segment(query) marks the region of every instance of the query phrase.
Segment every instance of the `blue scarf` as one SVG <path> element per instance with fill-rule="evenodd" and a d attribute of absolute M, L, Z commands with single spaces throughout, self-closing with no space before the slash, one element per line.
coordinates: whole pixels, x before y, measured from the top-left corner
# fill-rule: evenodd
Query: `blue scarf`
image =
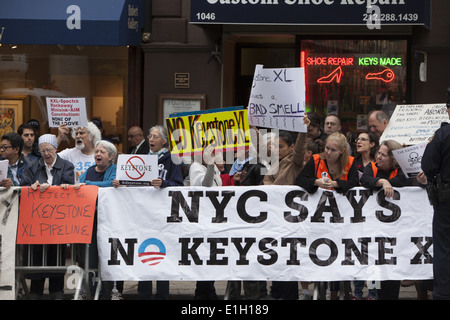
<path fill-rule="evenodd" d="M 152 152 L 151 149 L 148 154 L 151 155 L 157 155 L 159 159 L 161 156 L 162 155 L 168 151 L 166 148 L 163 148 L 161 149 L 160 150 L 156 152 Z"/>

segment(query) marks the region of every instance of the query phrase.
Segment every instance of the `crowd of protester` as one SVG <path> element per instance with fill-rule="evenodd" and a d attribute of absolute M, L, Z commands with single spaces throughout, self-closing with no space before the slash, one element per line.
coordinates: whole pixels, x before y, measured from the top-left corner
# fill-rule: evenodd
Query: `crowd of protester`
<path fill-rule="evenodd" d="M 390 119 L 381 111 L 374 111 L 368 115 L 368 130 L 342 134 L 340 117 L 329 114 L 323 121 L 315 114 L 311 113 L 304 117 L 308 132 L 298 133 L 279 131 L 276 135 L 273 131 L 259 136 L 268 153 L 277 153 L 279 160 L 275 168 L 257 156 L 256 161 L 250 161 L 255 155 L 247 150 L 237 151 L 235 163 L 225 165 L 224 161 L 194 162 L 188 166 L 176 164 L 171 159 L 166 128 L 160 125 L 152 127 L 146 138 L 141 126 L 129 127 L 127 154 L 152 154 L 158 157 L 159 175 L 151 184 L 155 189 L 171 186 L 241 186 L 264 185 L 298 185 L 311 194 L 321 188 L 343 193 L 357 185 L 372 189 L 383 189 L 387 198 L 392 196 L 394 187 L 419 184 L 427 181 L 412 181 L 406 178 L 391 152 L 404 146 L 394 141 L 378 141 Z M 16 133 L 9 133 L 1 137 L 0 151 L 2 159 L 9 160 L 8 177 L 1 182 L 2 187 L 28 186 L 43 193 L 50 185 L 59 185 L 64 188 L 73 185 L 77 188 L 87 185 L 96 185 L 100 187 L 122 187 L 116 177 L 115 161 L 119 152 L 115 144 L 101 138 L 101 121 L 90 121 L 86 127 L 72 128 L 63 125 L 58 128 L 58 134 L 40 134 L 39 123 L 34 119 L 20 126 Z M 254 300 L 263 299 L 310 300 L 310 282 L 293 282 L 273 281 L 269 284 L 265 281 L 228 281 L 226 290 L 225 299 L 242 299 Z M 346 298 L 355 300 L 398 299 L 401 281 L 381 281 L 378 288 L 364 281 L 355 281 L 351 283 L 331 282 L 327 284 L 330 299 L 338 299 L 340 290 L 352 291 Z M 35 299 L 42 298 L 45 278 L 49 278 L 49 293 L 53 299 L 62 299 L 64 284 L 60 274 L 36 273 L 31 276 L 30 298 Z M 156 295 L 154 295 L 152 281 L 138 281 L 138 299 L 170 299 L 169 281 L 156 281 Z M 213 281 L 198 281 L 195 290 L 195 299 L 218 299 Z M 113 289 L 122 292 L 124 283 L 119 281 L 102 283 L 102 299 L 110 299 Z M 98 268 L 98 254 L 96 242 L 95 221 L 92 242 L 89 248 L 89 268 Z M 33 245 L 36 266 L 43 254 L 47 254 L 50 263 L 55 263 L 56 255 L 53 245 L 44 253 L 41 246 Z M 411 281 L 416 285 L 419 297 L 427 297 L 426 292 L 432 290 L 431 281 Z M 67 139 L 71 134 L 75 146 L 58 151 L 59 143 Z M 83 265 L 84 252 L 82 247 L 76 253 L 79 265 Z M 363 298 L 363 290 L 366 284 L 369 288 L 367 296 Z M 207 147 L 207 153 L 213 153 L 212 147 Z M 241 285 L 245 294 L 241 298 Z"/>

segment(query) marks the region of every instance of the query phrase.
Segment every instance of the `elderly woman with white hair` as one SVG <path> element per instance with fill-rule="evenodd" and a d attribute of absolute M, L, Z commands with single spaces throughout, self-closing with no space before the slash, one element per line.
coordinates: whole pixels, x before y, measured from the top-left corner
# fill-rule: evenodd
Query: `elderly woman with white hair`
<path fill-rule="evenodd" d="M 150 148 L 149 155 L 156 155 L 158 158 L 158 178 L 151 180 L 150 185 L 156 189 L 177 186 L 183 186 L 183 179 L 180 165 L 173 162 L 169 148 L 167 129 L 159 124 L 149 129 L 148 139 Z M 141 300 L 149 300 L 153 298 L 153 286 L 152 281 L 148 280 L 149 281 L 139 281 L 138 286 L 138 298 Z M 158 281 L 156 283 L 156 294 L 154 298 L 157 300 L 169 300 L 169 281 Z M 114 187 L 120 187 L 120 181 L 116 179 L 113 183 Z"/>
<path fill-rule="evenodd" d="M 74 165 L 70 162 L 61 158 L 57 153 L 57 139 L 55 135 L 49 134 L 44 134 L 39 139 L 38 146 L 39 144 L 39 151 L 42 156 L 39 160 L 32 162 L 24 169 L 22 177 L 21 186 L 30 186 L 35 190 L 39 187 L 40 192 L 44 192 L 50 185 L 65 185 L 74 184 Z"/>
<path fill-rule="evenodd" d="M 113 187 L 113 181 L 116 177 L 116 164 L 114 164 L 117 154 L 117 150 L 115 146 L 110 142 L 105 140 L 101 140 L 96 142 L 94 150 L 94 156 L 95 164 L 88 168 L 79 178 L 79 183 L 74 184 L 76 189 L 83 185 L 96 185 L 100 187 Z"/>
<path fill-rule="evenodd" d="M 49 134 L 44 134 L 38 139 L 39 151 L 42 157 L 38 160 L 28 163 L 23 172 L 21 186 L 29 186 L 36 191 L 39 187 L 40 192 L 44 192 L 49 186 L 74 184 L 74 167 L 72 163 L 61 158 L 57 154 L 57 139 L 55 135 Z M 49 277 L 49 292 L 52 299 L 59 300 L 63 300 L 64 280 L 64 274 L 58 273 L 36 273 L 28 276 L 31 280 L 30 293 L 31 299 L 40 299 L 43 295 L 45 279 Z M 65 264 L 65 250 L 57 247 L 66 245 L 49 245 L 45 251 L 48 266 Z M 42 245 L 33 245 L 31 250 L 33 251 L 31 264 L 35 266 L 42 266 L 42 256 L 44 252 Z M 59 258 L 57 251 L 62 252 Z M 28 260 L 28 257 L 23 258 Z"/>
<path fill-rule="evenodd" d="M 79 178 L 79 182 L 75 184 L 75 189 L 78 189 L 84 185 L 95 185 L 99 187 L 112 187 L 116 174 L 116 164 L 114 163 L 117 155 L 117 149 L 111 142 L 104 140 L 100 140 L 95 143 L 94 152 L 94 157 L 95 163 L 84 172 Z M 91 243 L 89 247 L 89 267 L 92 269 L 98 269 L 97 226 L 97 211 L 95 216 Z M 111 298 L 111 293 L 113 286 L 113 282 L 109 281 L 102 281 L 102 298 L 107 299 Z M 83 265 L 84 263 L 83 258 L 84 248 L 81 248 L 80 257 L 78 258 Z M 91 285 L 90 292 L 93 293 L 95 288 L 92 281 L 88 281 Z M 81 295 L 84 298 L 84 290 L 83 288 Z M 91 273 L 89 277 L 93 276 Z"/>

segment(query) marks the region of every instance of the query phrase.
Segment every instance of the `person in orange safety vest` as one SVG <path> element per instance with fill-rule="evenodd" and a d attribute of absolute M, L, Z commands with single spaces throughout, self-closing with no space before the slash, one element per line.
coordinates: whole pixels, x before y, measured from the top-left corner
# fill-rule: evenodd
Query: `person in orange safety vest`
<path fill-rule="evenodd" d="M 348 145 L 346 137 L 340 133 L 333 133 L 327 137 L 325 145 L 325 151 L 320 154 L 316 154 L 312 157 L 298 176 L 296 180 L 296 185 L 302 187 L 309 193 L 314 193 L 319 187 L 323 189 L 335 190 L 338 192 L 343 193 L 350 189 L 359 185 L 359 178 L 356 166 L 353 157 L 349 155 Z"/>

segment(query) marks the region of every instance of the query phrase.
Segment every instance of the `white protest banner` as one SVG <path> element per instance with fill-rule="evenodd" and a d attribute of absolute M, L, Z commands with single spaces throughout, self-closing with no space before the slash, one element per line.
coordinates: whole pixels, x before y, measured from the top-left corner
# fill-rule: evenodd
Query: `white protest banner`
<path fill-rule="evenodd" d="M 305 112 L 305 87 L 304 68 L 294 68 L 264 69 L 262 65 L 256 65 L 248 107 L 248 116 L 250 125 L 254 126 L 299 132 L 306 132 L 306 127 L 303 123 L 303 119 Z"/>
<path fill-rule="evenodd" d="M 427 145 L 427 142 L 422 143 L 392 151 L 394 156 L 401 168 L 404 173 L 407 177 L 414 177 L 422 171 L 421 166 L 421 162 L 423 154 Z"/>
<path fill-rule="evenodd" d="M 118 179 L 122 185 L 137 186 L 149 186 L 151 181 L 158 178 L 158 155 L 138 155 L 120 154 L 117 161 L 116 179 Z"/>
<path fill-rule="evenodd" d="M 380 138 L 380 142 L 384 140 L 394 140 L 402 144 L 411 145 L 429 141 L 440 126 L 442 122 L 448 122 L 448 114 L 445 104 L 426 104 L 424 105 L 397 105 L 389 121 L 388 125 Z"/>
<path fill-rule="evenodd" d="M 372 191 L 362 188 L 351 189 L 344 195 L 321 189 L 310 195 L 297 186 L 265 186 L 243 187 L 172 187 L 160 189 L 148 188 L 100 188 L 98 202 L 98 243 L 102 280 L 255 280 L 300 281 L 377 280 L 432 279 L 432 233 L 431 224 L 433 212 L 425 191 L 418 187 L 395 188 L 394 199 L 385 199 L 383 191 Z"/>
<path fill-rule="evenodd" d="M 0 188 L 0 300 L 15 300 L 15 282 L 16 234 L 18 219 L 18 207 L 20 187 L 13 187 L 8 189 Z"/>
<path fill-rule="evenodd" d="M 68 128 L 69 127 L 83 127 L 87 126 L 88 121 L 87 120 L 86 105 L 85 98 L 55 98 L 47 97 L 46 100 L 49 125 L 50 128 L 54 127 L 58 127 L 62 124 L 66 124 Z"/>

